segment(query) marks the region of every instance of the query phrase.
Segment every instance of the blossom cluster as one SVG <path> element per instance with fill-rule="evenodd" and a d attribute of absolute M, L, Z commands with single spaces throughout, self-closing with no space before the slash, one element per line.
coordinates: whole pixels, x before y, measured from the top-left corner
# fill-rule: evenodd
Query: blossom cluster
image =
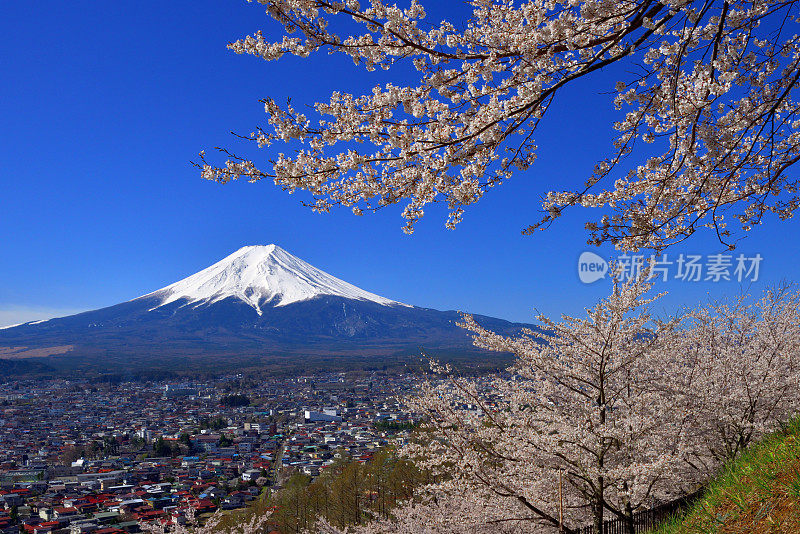
<path fill-rule="evenodd" d="M 617 138 L 581 186 L 573 189 L 543 179 L 542 218 L 525 232 L 546 228 L 570 206 L 601 207 L 602 216 L 586 224 L 592 243 L 612 242 L 622 249 L 663 248 L 686 238 L 700 228 L 711 227 L 721 241 L 732 246 L 730 220 L 747 230 L 771 213 L 782 219 L 791 218 L 800 203 L 793 165 L 800 160 L 800 105 L 796 96 L 800 74 L 800 38 L 797 34 L 798 2 L 769 0 L 527 0 L 473 0 L 471 16 L 461 28 L 447 21 L 432 24 L 419 0 L 412 0 L 406 9 L 382 1 L 258 0 L 286 32 L 277 40 L 258 32 L 229 44 L 232 51 L 274 61 L 287 53 L 303 57 L 318 51 L 343 54 L 369 71 L 407 65 L 417 72 L 405 83 L 385 83 L 360 96 L 334 90 L 329 100 L 313 104 L 313 117 L 265 98 L 268 128 L 255 130 L 248 138 L 262 148 L 278 143 L 289 149 L 272 155 L 267 168 L 227 151 L 227 163 L 215 166 L 201 156 L 202 177 L 223 182 L 241 178 L 256 181 L 267 177 L 289 192 L 301 189 L 313 194 L 312 209 L 325 212 L 338 205 L 349 207 L 357 214 L 404 202 L 405 231 L 411 232 L 429 204 L 443 202 L 449 207 L 448 227 L 461 221 L 465 208 L 516 173 L 529 169 L 536 159 L 535 133 L 560 90 L 619 62 L 633 74 L 615 84 L 613 102 L 623 116 L 613 125 Z"/>

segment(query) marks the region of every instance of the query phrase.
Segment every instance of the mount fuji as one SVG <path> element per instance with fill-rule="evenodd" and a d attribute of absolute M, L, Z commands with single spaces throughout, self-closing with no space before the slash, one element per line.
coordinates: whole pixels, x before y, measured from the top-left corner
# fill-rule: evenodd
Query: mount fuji
<path fill-rule="evenodd" d="M 297 258 L 275 244 L 265 246 L 250 246 L 244 247 L 209 267 L 183 280 L 139 298 L 157 297 L 164 300 L 154 309 L 179 301 L 195 307 L 205 304 L 212 304 L 230 298 L 237 299 L 251 306 L 259 316 L 263 314 L 261 305 L 284 306 L 324 296 L 333 296 L 353 300 L 368 301 L 387 306 L 404 305 L 368 292 L 332 276 Z"/>
<path fill-rule="evenodd" d="M 36 361 L 54 367 L 69 365 L 97 369 L 136 365 L 153 367 L 192 365 L 219 368 L 239 364 L 245 359 L 252 364 L 261 361 L 332 361 L 337 358 L 405 358 L 423 353 L 465 359 L 488 354 L 473 347 L 470 336 L 455 324 L 459 319 L 458 313 L 411 306 L 371 293 L 322 271 L 276 245 L 244 247 L 207 268 L 173 284 L 124 303 L 66 317 L 26 323 L 0 330 L 0 364 Z M 526 325 L 478 315 L 477 322 L 503 334 L 515 333 Z"/>

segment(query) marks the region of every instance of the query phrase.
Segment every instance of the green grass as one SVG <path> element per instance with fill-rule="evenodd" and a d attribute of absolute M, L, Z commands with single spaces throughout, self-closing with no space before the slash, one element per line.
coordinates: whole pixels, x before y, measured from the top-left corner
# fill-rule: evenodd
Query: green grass
<path fill-rule="evenodd" d="M 770 435 L 745 450 L 736 460 L 725 466 L 708 487 L 703 497 L 685 513 L 663 525 L 652 534 L 745 534 L 800 533 L 800 416 L 787 424 L 783 430 Z"/>

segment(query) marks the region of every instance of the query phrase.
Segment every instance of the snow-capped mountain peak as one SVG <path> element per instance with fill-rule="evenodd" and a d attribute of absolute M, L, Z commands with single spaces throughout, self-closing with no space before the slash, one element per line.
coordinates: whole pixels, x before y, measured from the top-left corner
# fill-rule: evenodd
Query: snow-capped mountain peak
<path fill-rule="evenodd" d="M 186 300 L 185 305 L 198 305 L 217 302 L 227 298 L 237 298 L 251 306 L 261 315 L 263 305 L 282 306 L 327 295 L 372 302 L 389 306 L 407 306 L 400 303 L 363 290 L 318 269 L 274 244 L 263 246 L 246 246 L 207 268 L 182 280 L 142 297 L 157 297 L 163 300 L 151 310 L 177 301 Z"/>

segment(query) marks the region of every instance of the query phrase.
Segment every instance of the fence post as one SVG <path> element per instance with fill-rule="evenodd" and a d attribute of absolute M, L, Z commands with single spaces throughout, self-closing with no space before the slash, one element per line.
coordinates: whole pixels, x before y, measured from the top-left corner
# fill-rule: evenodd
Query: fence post
<path fill-rule="evenodd" d="M 559 533 L 562 534 L 564 533 L 563 515 L 563 470 L 559 470 Z"/>

